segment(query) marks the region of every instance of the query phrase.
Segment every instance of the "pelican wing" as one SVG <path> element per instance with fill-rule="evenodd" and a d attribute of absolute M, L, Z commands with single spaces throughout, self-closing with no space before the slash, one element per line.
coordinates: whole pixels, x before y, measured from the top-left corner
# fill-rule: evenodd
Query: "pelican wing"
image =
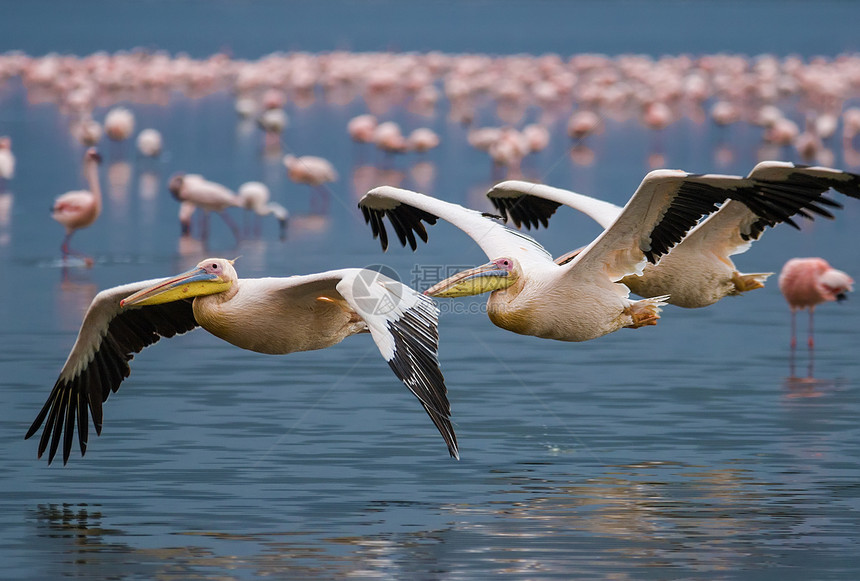
<path fill-rule="evenodd" d="M 833 215 L 824 207 L 840 208 L 841 204 L 822 195 L 831 188 L 849 197 L 860 198 L 860 175 L 822 166 L 801 166 L 789 162 L 765 161 L 757 164 L 747 177 L 756 181 L 760 192 L 759 198 L 744 202 L 758 215 L 759 219 L 751 222 L 747 232 L 742 233 L 743 239 L 758 239 L 766 226 L 774 226 L 780 222 L 785 222 L 798 229 L 798 225 L 790 218 L 797 214 L 813 220 L 812 213 L 832 219 Z M 767 213 L 759 211 L 762 205 L 771 207 L 778 205 L 782 207 L 781 211 Z"/>
<path fill-rule="evenodd" d="M 860 176 L 831 168 L 798 166 L 790 162 L 766 161 L 758 164 L 747 177 L 756 181 L 759 195 L 746 204 L 731 200 L 722 205 L 719 211 L 706 218 L 685 237 L 684 244 L 695 244 L 727 257 L 747 251 L 752 242 L 760 238 L 766 227 L 775 225 L 781 221 L 798 227 L 791 217 L 798 214 L 810 219 L 814 218 L 813 214 L 832 219 L 833 215 L 825 207 L 838 208 L 840 204 L 822 195 L 832 188 L 850 197 L 860 198 Z M 780 205 L 784 219 L 761 217 L 748 208 L 757 204 Z"/>
<path fill-rule="evenodd" d="M 130 373 L 129 362 L 137 352 L 165 337 L 171 337 L 194 329 L 197 325 L 193 314 L 191 301 L 187 300 L 150 306 L 120 308 L 120 300 L 137 291 L 157 283 L 160 278 L 120 286 L 102 291 L 94 298 L 86 313 L 76 341 L 46 402 L 24 437 L 29 438 L 46 422 L 37 450 L 40 458 L 50 443 L 49 464 L 53 459 L 62 438 L 64 464 L 68 461 L 73 441 L 76 420 L 81 454 L 85 454 L 88 440 L 88 413 L 92 413 L 92 420 L 98 435 L 101 431 L 103 415 L 102 404 Z"/>
<path fill-rule="evenodd" d="M 427 243 L 428 237 L 424 223 L 434 225 L 439 218 L 447 221 L 469 235 L 491 259 L 507 256 L 523 262 L 531 260 L 551 262 L 551 256 L 539 243 L 529 236 L 506 227 L 495 220 L 493 216 L 415 192 L 389 186 L 381 186 L 371 190 L 360 199 L 359 204 L 366 222 L 370 224 L 375 238 L 379 238 L 384 251 L 388 246 L 388 236 L 384 220 L 387 215 L 399 240 L 404 247 L 408 244 L 414 251 L 417 247 L 416 235 Z"/>
<path fill-rule="evenodd" d="M 508 180 L 495 185 L 488 191 L 487 196 L 505 220 L 511 219 L 517 227 L 523 226 L 530 228 L 548 227 L 548 221 L 560 205 L 566 205 L 584 213 L 593 219 L 605 229 L 613 223 L 621 212 L 622 208 L 614 204 L 567 190 L 546 185 L 517 180 Z"/>
<path fill-rule="evenodd" d="M 362 318 L 381 353 L 395 374 L 419 400 L 444 439 L 452 456 L 459 459 L 456 435 L 450 420 L 450 408 L 443 376 L 438 362 L 438 310 L 432 300 L 409 287 L 378 272 L 366 269 L 342 269 L 312 275 L 273 279 L 282 282 L 278 291 L 285 300 L 295 303 L 315 300 L 318 296 L 341 297 Z"/>
<path fill-rule="evenodd" d="M 646 262 L 655 263 L 687 234 L 702 217 L 717 210 L 720 204 L 729 198 L 743 201 L 747 205 L 754 205 L 753 211 L 767 221 L 782 220 L 792 204 L 785 201 L 780 194 L 764 201 L 758 197 L 763 186 L 754 179 L 716 174 L 692 174 L 678 170 L 654 170 L 646 175 L 639 187 L 612 224 L 568 264 L 569 269 L 591 268 L 603 271 L 613 281 L 630 274 L 640 274 Z M 779 185 L 768 185 L 776 192 L 782 193 L 787 189 Z M 805 196 L 802 203 L 809 208 L 809 197 Z"/>

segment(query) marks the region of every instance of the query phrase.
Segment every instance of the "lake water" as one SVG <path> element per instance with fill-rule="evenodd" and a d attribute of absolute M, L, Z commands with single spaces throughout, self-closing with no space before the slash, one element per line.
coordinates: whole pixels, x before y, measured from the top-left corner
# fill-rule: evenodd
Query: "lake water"
<path fill-rule="evenodd" d="M 493 326 L 482 311 L 483 299 L 441 302 L 440 353 L 463 459 L 454 461 L 419 405 L 390 371 L 368 336 L 355 336 L 328 350 L 273 357 L 241 351 L 201 331 L 161 342 L 135 357 L 131 376 L 105 405 L 104 431 L 91 437 L 87 456 L 48 466 L 23 436 L 48 394 L 76 336 L 84 310 L 100 288 L 177 273 L 207 256 L 236 257 L 240 277 L 284 276 L 355 266 L 386 264 L 419 289 L 428 287 L 438 269 L 478 265 L 487 259 L 465 235 L 443 222 L 430 230 L 430 242 L 414 253 L 396 247 L 383 254 L 354 205 L 381 159 L 347 140 L 345 123 L 365 109 L 360 99 L 343 105 L 289 103 L 283 151 L 327 156 L 339 170 L 327 213 L 319 214 L 308 188 L 289 183 L 279 156 L 263 155 L 260 131 L 239 121 L 226 90 L 196 100 L 175 93 L 166 105 L 132 104 L 139 128 L 156 127 L 163 132 L 167 150 L 158 161 L 139 159 L 131 146 L 102 145 L 105 210 L 95 225 L 76 234 L 72 245 L 95 258 L 94 268 L 60 267 L 62 229 L 47 212 L 55 196 L 80 186 L 81 146 L 68 135 L 68 118 L 50 103 L 31 103 L 19 78 L 0 85 L 0 135 L 11 135 L 19 166 L 2 199 L 8 211 L 0 225 L 0 386 L 5 402 L 0 429 L 0 555 L 4 579 L 240 579 L 267 578 L 442 579 L 856 579 L 860 568 L 860 359 L 856 356 L 860 300 L 824 305 L 816 312 L 817 345 L 812 366 L 805 348 L 790 360 L 788 310 L 773 277 L 765 288 L 694 311 L 667 306 L 658 325 L 575 345 L 516 335 Z M 0 21 L 0 51 L 20 49 L 32 54 L 156 47 L 203 57 L 224 47 L 249 60 L 275 50 L 420 50 L 514 52 L 698 53 L 720 51 L 833 56 L 858 49 L 857 6 L 850 2 L 661 3 L 533 2 L 351 3 L 169 2 L 110 3 L 10 3 L 11 18 Z M 737 126 L 724 131 L 683 119 L 656 135 L 631 120 L 611 122 L 591 144 L 593 164 L 571 155 L 563 121 L 554 125 L 551 146 L 525 163 L 526 176 L 622 204 L 660 153 L 666 167 L 744 174 L 757 162 L 760 129 Z M 279 242 L 275 223 L 264 222 L 261 234 L 237 243 L 216 216 L 208 245 L 179 236 L 176 205 L 165 185 L 175 171 L 197 172 L 234 187 L 247 180 L 264 180 L 293 216 L 286 240 Z M 389 113 L 406 127 L 429 125 L 442 135 L 442 145 L 422 158 L 397 158 L 386 178 L 451 201 L 489 210 L 482 196 L 494 179 L 486 155 L 467 146 L 465 128 L 448 120 L 444 104 L 429 118 L 397 108 Z M 860 201 L 843 199 L 835 220 L 774 228 L 735 261 L 745 272 L 778 271 L 791 256 L 821 256 L 858 278 Z M 563 208 L 536 237 L 555 255 L 589 242 L 598 231 L 587 219 Z M 857 173 L 836 139 L 832 164 Z M 783 149 L 780 158 L 799 162 L 796 151 Z"/>

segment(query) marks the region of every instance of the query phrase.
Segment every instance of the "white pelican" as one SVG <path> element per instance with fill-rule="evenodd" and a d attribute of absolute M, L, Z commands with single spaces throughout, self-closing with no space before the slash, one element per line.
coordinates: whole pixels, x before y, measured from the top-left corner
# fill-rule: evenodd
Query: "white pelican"
<path fill-rule="evenodd" d="M 63 462 L 69 460 L 76 424 L 82 456 L 87 450 L 89 412 L 98 435 L 102 427 L 102 404 L 130 373 L 129 362 L 134 354 L 162 338 L 184 333 L 200 326 L 216 336 L 240 348 L 267 354 L 279 354 L 327 348 L 356 333 L 369 332 L 392 370 L 417 397 L 444 438 L 451 456 L 458 458 L 457 440 L 450 420 L 450 408 L 443 376 L 438 366 L 438 312 L 431 299 L 375 271 L 353 268 L 285 278 L 238 279 L 231 260 L 208 258 L 190 270 L 172 278 L 137 282 L 104 290 L 95 297 L 86 314 L 74 346 L 47 401 L 25 436 L 29 439 L 47 419 L 37 451 L 40 458 L 50 443 L 49 464 L 63 439 Z"/>
<path fill-rule="evenodd" d="M 102 197 L 98 173 L 98 167 L 101 161 L 101 157 L 95 148 L 89 148 L 85 153 L 83 162 L 84 174 L 88 182 L 90 190 L 77 190 L 68 192 L 56 198 L 52 207 L 52 218 L 65 227 L 66 234 L 62 246 L 63 257 L 73 254 L 69 246 L 69 241 L 76 230 L 90 226 L 100 215 L 102 208 Z M 92 259 L 84 259 L 89 263 Z"/>
<path fill-rule="evenodd" d="M 729 196 L 746 200 L 757 193 L 751 181 L 734 176 L 692 174 L 678 170 L 656 170 L 649 173 L 613 224 L 576 256 L 560 265 L 532 238 L 504 226 L 485 214 L 414 192 L 386 186 L 371 189 L 358 203 L 385 250 L 388 240 L 383 219 L 387 214 L 401 243 L 416 248 L 416 233 L 426 242 L 427 234 L 422 221 L 434 224 L 440 217 L 467 233 L 491 259 L 490 263 L 455 275 L 424 292 L 431 296 L 467 296 L 492 291 L 488 300 L 488 315 L 494 324 L 517 333 L 568 341 L 583 341 L 596 338 L 624 327 L 635 328 L 656 323 L 660 307 L 668 297 L 661 296 L 635 301 L 628 299 L 629 289 L 619 281 L 629 274 L 640 274 L 647 262 L 655 262 L 668 252 L 703 215 L 714 211 Z M 783 210 L 778 205 L 758 204 L 756 208 L 771 220 Z"/>
<path fill-rule="evenodd" d="M 713 304 L 724 297 L 764 287 L 764 282 L 772 273 L 740 273 L 729 256 L 745 252 L 767 227 L 783 221 L 797 227 L 790 217 L 797 213 L 812 218 L 808 211 L 833 218 L 822 206 L 839 207 L 836 203 L 820 195 L 832 188 L 852 197 L 860 197 L 860 176 L 825 167 L 802 167 L 786 162 L 766 161 L 758 164 L 746 178 L 758 184 L 762 204 L 778 204 L 784 209 L 781 216 L 777 213 L 769 219 L 762 218 L 740 201 L 729 200 L 694 228 L 666 255 L 656 264 L 647 264 L 641 276 L 628 275 L 621 280 L 635 294 L 646 297 L 669 295 L 668 303 L 685 308 L 698 308 Z M 547 227 L 549 218 L 561 204 L 584 212 L 607 230 L 622 213 L 622 208 L 611 203 L 551 186 L 512 180 L 495 185 L 487 194 L 504 218 L 529 228 Z M 575 252 L 559 258 L 560 263 L 571 258 Z"/>

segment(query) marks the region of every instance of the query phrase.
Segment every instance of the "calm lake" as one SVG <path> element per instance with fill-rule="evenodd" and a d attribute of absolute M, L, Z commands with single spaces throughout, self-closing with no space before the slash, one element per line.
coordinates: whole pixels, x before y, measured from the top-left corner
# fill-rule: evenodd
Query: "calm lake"
<path fill-rule="evenodd" d="M 104 429 L 81 459 L 76 447 L 67 466 L 36 459 L 37 439 L 22 439 L 64 364 L 89 302 L 101 288 L 179 273 L 209 256 L 234 257 L 241 277 L 283 276 L 382 264 L 422 291 L 437 281 L 439 273 L 483 264 L 487 258 L 465 234 L 440 220 L 416 252 L 394 246 L 383 254 L 355 204 L 378 179 L 482 210 L 493 209 L 483 195 L 496 179 L 487 155 L 467 145 L 467 127 L 450 119 L 444 99 L 430 116 L 395 107 L 385 113 L 406 128 L 429 126 L 443 138 L 440 146 L 422 156 L 406 155 L 389 160 L 347 138 L 346 122 L 368 109 L 360 98 L 336 105 L 317 92 L 310 102 L 289 101 L 280 154 L 265 153 L 260 129 L 236 116 L 233 94 L 223 89 L 197 99 L 175 91 L 165 103 L 124 102 L 135 112 L 137 128 L 155 127 L 164 135 L 165 151 L 157 161 L 139 157 L 132 143 L 100 142 L 105 208 L 95 225 L 74 235 L 73 247 L 95 258 L 94 267 L 63 266 L 59 253 L 64 231 L 49 215 L 54 197 L 84 185 L 79 168 L 84 149 L 69 133 L 69 116 L 52 103 L 36 101 L 18 76 L 0 83 L 0 135 L 11 136 L 18 169 L 0 195 L 0 390 L 5 400 L 0 425 L 0 556 L 3 579 L 627 579 L 856 579 L 860 571 L 860 373 L 857 296 L 817 309 L 814 361 L 804 346 L 791 360 L 788 308 L 772 276 L 766 287 L 698 310 L 665 307 L 658 326 L 618 332 L 581 344 L 522 337 L 493 326 L 484 312 L 485 298 L 440 300 L 440 353 L 462 457 L 456 462 L 416 401 L 393 375 L 368 335 L 354 336 L 329 349 L 274 357 L 240 350 L 200 330 L 156 344 L 134 357 L 131 375 L 105 404 Z M 419 51 L 512 53 L 701 54 L 720 52 L 830 57 L 860 50 L 860 8 L 852 2 L 470 2 L 90 2 L 10 2 L 0 26 L 0 52 L 85 54 L 145 47 L 205 58 L 220 50 L 250 61 L 274 51 Z M 563 117 L 550 124 L 550 146 L 523 161 L 524 176 L 623 205 L 656 161 L 689 171 L 746 174 L 760 158 L 761 129 L 745 123 L 723 128 L 684 117 L 657 133 L 632 120 L 608 120 L 584 157 L 572 152 Z M 233 188 L 249 180 L 263 181 L 292 215 L 285 241 L 272 220 L 239 242 L 215 215 L 208 243 L 182 236 L 167 181 L 177 171 L 199 173 Z M 820 256 L 859 279 L 860 201 L 833 194 L 844 205 L 835 218 L 772 229 L 734 262 L 745 272 L 777 272 L 793 256 Z M 289 182 L 280 158 L 285 153 L 320 155 L 332 161 L 340 174 L 321 213 L 309 188 Z M 589 219 L 563 207 L 535 237 L 555 256 L 590 242 L 600 230 Z M 834 167 L 860 173 L 838 137 L 827 143 Z M 478 125 L 499 124 L 492 109 L 478 109 Z M 801 162 L 795 149 L 776 149 L 779 159 Z"/>

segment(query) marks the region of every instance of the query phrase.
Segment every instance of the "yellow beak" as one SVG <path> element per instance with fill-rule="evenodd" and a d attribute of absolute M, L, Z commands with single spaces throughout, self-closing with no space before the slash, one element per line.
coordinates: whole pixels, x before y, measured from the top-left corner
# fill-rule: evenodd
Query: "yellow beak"
<path fill-rule="evenodd" d="M 484 265 L 471 269 L 463 271 L 440 282 L 424 292 L 424 294 L 433 297 L 443 297 L 448 298 L 470 296 L 507 288 L 515 282 L 515 277 L 507 270 L 501 269 L 493 261 Z"/>
<path fill-rule="evenodd" d="M 120 307 L 151 305 L 171 302 L 183 299 L 219 293 L 229 289 L 232 283 L 228 281 L 224 281 L 217 275 L 207 272 L 203 268 L 195 267 L 195 268 L 139 291 L 120 301 Z"/>

